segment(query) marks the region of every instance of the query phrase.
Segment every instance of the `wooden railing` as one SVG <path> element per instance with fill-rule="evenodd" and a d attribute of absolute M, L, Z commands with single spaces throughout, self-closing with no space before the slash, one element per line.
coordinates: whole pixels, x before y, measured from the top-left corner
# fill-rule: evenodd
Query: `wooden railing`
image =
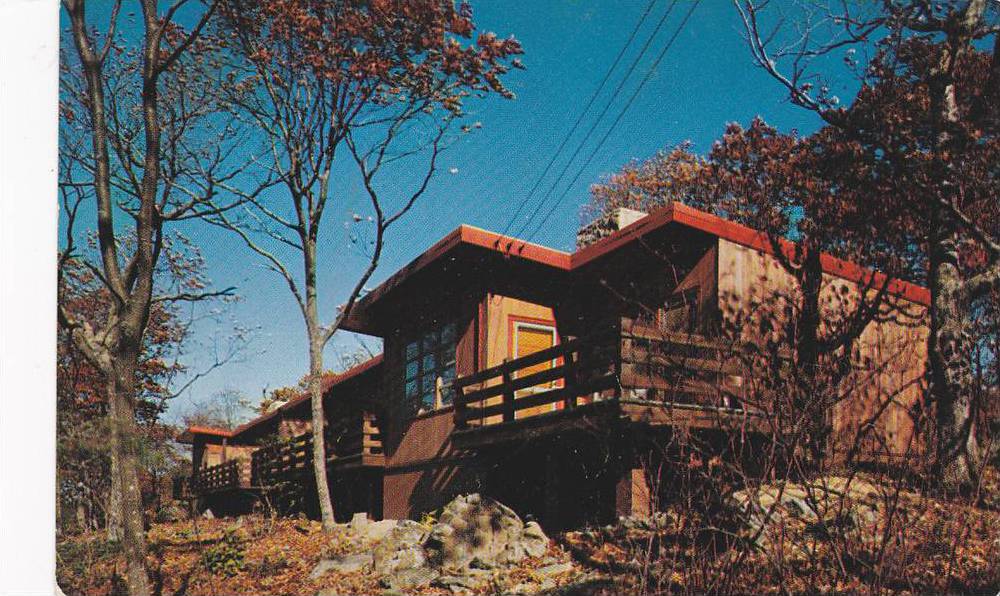
<path fill-rule="evenodd" d="M 744 369 L 733 346 L 723 341 L 694 334 L 674 332 L 624 319 L 622 323 L 621 342 L 621 385 L 625 394 L 653 401 L 714 407 L 740 408 L 744 390 Z"/>
<path fill-rule="evenodd" d="M 304 474 L 311 474 L 313 469 L 313 439 L 311 431 L 258 449 L 252 453 L 252 485 L 260 487 L 273 486 L 279 483 L 295 479 Z M 325 436 L 326 460 L 330 461 L 362 455 L 381 455 L 383 451 L 380 431 L 376 424 L 374 415 L 366 413 L 356 419 L 350 421 L 348 432 L 339 432 L 333 429 L 327 429 Z"/>
<path fill-rule="evenodd" d="M 365 413 L 362 417 L 360 425 L 354 424 L 350 430 L 342 436 L 337 438 L 334 445 L 334 453 L 339 459 L 356 455 L 383 455 L 383 447 L 381 434 L 373 414 Z"/>
<path fill-rule="evenodd" d="M 550 406 L 554 409 L 572 410 L 582 400 L 598 399 L 616 387 L 614 357 L 607 349 L 610 343 L 574 339 L 549 348 L 458 379 L 453 384 L 455 391 L 455 424 L 458 429 L 514 421 L 520 412 Z M 555 364 L 550 368 L 524 375 L 524 370 L 552 360 Z"/>
<path fill-rule="evenodd" d="M 192 480 L 192 486 L 195 492 L 203 494 L 223 490 L 229 490 L 249 486 L 251 481 L 250 476 L 250 467 L 245 459 L 239 458 L 213 466 L 206 467 L 197 471 Z"/>
<path fill-rule="evenodd" d="M 737 352 L 723 341 L 698 335 L 667 330 L 623 318 L 619 328 L 612 333 L 595 334 L 585 339 L 574 339 L 549 348 L 455 380 L 455 425 L 459 430 L 517 420 L 543 411 L 568 410 L 599 399 L 615 398 L 741 410 L 744 380 Z M 527 374 L 522 372 L 547 361 L 556 361 L 551 368 Z"/>
<path fill-rule="evenodd" d="M 299 476 L 312 470 L 312 436 L 311 431 L 303 434 L 262 447 L 253 452 L 251 461 L 252 479 L 252 485 L 256 487 L 272 486 L 282 482 L 293 480 Z"/>

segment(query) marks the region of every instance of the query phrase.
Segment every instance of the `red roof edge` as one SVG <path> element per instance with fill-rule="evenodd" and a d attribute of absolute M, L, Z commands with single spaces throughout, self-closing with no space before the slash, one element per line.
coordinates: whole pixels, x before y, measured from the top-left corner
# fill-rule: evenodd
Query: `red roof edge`
<path fill-rule="evenodd" d="M 388 278 L 377 287 L 362 298 L 354 307 L 354 311 L 362 310 L 380 299 L 392 289 L 400 284 L 407 278 L 435 261 L 459 245 L 464 244 L 485 248 L 509 256 L 517 257 L 555 267 L 564 270 L 569 270 L 571 265 L 571 254 L 509 236 L 502 235 L 466 224 L 462 224 Z"/>
<path fill-rule="evenodd" d="M 381 363 L 384 355 L 380 354 L 341 373 L 330 374 L 325 376 L 322 381 L 322 390 L 324 394 L 335 386 L 357 376 Z M 288 410 L 310 399 L 308 392 L 304 392 L 298 396 L 290 400 L 281 406 L 273 410 L 237 427 L 230 436 L 234 437 L 272 418 L 280 413 Z"/>
<path fill-rule="evenodd" d="M 680 203 L 671 203 L 607 237 L 573 254 L 571 267 L 576 268 L 592 261 L 671 222 L 675 222 L 768 254 L 774 253 L 772 244 L 766 234 L 743 225 Z M 886 282 L 887 276 L 856 264 L 825 253 L 820 257 L 824 272 L 862 285 L 877 287 Z M 925 306 L 930 305 L 930 293 L 928 289 L 916 284 L 896 279 L 888 279 L 888 293 Z M 782 238 L 779 243 L 783 250 L 791 250 L 795 243 Z"/>
<path fill-rule="evenodd" d="M 203 435 L 216 436 L 228 438 L 233 436 L 233 431 L 211 427 L 194 425 L 189 427 L 182 433 L 178 437 L 178 442 L 185 443 L 192 443 L 195 435 Z"/>

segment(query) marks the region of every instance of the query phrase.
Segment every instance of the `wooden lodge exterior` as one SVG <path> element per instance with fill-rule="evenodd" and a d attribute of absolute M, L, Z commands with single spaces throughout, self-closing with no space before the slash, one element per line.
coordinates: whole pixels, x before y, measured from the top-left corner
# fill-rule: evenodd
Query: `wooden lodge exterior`
<path fill-rule="evenodd" d="M 649 511 L 649 481 L 637 459 L 639 438 L 680 431 L 755 437 L 767 432 L 760 415 L 742 401 L 754 383 L 721 330 L 763 316 L 776 295 L 795 301 L 795 284 L 778 264 L 765 237 L 751 229 L 676 203 L 646 216 L 571 254 L 467 226 L 459 227 L 358 302 L 345 328 L 382 338 L 384 354 L 325 381 L 327 458 L 338 517 L 362 511 L 374 517 L 411 518 L 442 505 L 461 492 L 487 493 L 555 527 Z M 183 437 L 193 445 L 193 475 L 182 489 L 208 507 L 250 502 L 281 486 L 308 487 L 312 480 L 309 401 L 303 396 L 230 432 L 193 426 Z M 894 280 L 889 282 L 890 305 L 906 317 L 870 322 L 858 343 L 857 381 L 833 413 L 834 436 L 848 436 L 861 423 L 874 427 L 876 440 L 898 456 L 912 446 L 911 407 L 921 399 L 926 327 L 922 318 L 930 297 L 924 288 Z M 831 320 L 878 276 L 853 265 L 824 255 L 824 305 Z M 750 344 L 763 340 L 751 333 L 739 339 Z"/>

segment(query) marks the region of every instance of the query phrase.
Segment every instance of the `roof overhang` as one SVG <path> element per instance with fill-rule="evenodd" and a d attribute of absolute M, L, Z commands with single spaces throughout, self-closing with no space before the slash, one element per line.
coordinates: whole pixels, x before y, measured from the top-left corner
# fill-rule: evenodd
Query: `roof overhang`
<path fill-rule="evenodd" d="M 232 437 L 234 433 L 228 430 L 202 426 L 190 426 L 178 436 L 177 441 L 184 444 L 192 444 L 196 436 L 200 435 L 203 436 L 217 438 L 228 438 Z"/>
<path fill-rule="evenodd" d="M 774 245 L 768 235 L 748 227 L 679 203 L 671 203 L 613 234 L 578 251 L 571 256 L 571 268 L 575 271 L 607 259 L 627 245 L 638 243 L 672 226 L 696 230 L 768 254 L 774 254 Z M 927 288 L 898 279 L 887 279 L 885 275 L 825 253 L 821 257 L 821 266 L 826 273 L 855 283 L 877 287 L 888 281 L 888 293 L 925 306 L 930 304 L 930 293 Z M 795 243 L 782 238 L 777 242 L 781 250 L 791 255 Z"/>
<path fill-rule="evenodd" d="M 229 436 L 238 441 L 246 439 L 248 434 L 255 429 L 259 428 L 269 421 L 281 416 L 290 414 L 300 409 L 308 409 L 310 396 L 308 392 L 302 392 L 301 394 L 272 410 L 236 428 Z M 329 393 L 337 386 L 359 377 L 365 373 L 374 370 L 383 361 L 383 356 L 380 354 L 341 373 L 329 374 L 324 377 L 322 383 L 322 390 L 325 400 L 329 397 Z"/>
<path fill-rule="evenodd" d="M 478 289 L 526 299 L 541 298 L 538 294 L 552 291 L 567 280 L 571 259 L 571 254 L 466 225 L 462 225 L 393 275 L 357 303 L 341 328 L 362 333 L 383 336 L 390 331 L 393 324 L 392 313 L 408 308 L 413 311 L 414 302 L 421 300 L 431 303 L 440 303 L 443 297 L 453 298 L 459 290 L 467 294 Z"/>

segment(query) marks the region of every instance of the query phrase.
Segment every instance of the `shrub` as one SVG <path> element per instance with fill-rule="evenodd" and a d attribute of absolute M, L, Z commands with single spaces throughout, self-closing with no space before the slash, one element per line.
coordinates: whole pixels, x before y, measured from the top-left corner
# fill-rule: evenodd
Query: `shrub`
<path fill-rule="evenodd" d="M 224 575 L 228 577 L 234 576 L 243 570 L 245 552 L 243 539 L 234 529 L 227 529 L 220 542 L 207 548 L 202 555 L 202 560 L 206 567 L 211 573 Z"/>
<path fill-rule="evenodd" d="M 83 577 L 94 564 L 103 559 L 115 556 L 121 552 L 121 545 L 118 541 L 92 540 L 90 541 L 67 541 L 57 545 L 57 560 L 59 568 L 61 574 L 67 574 L 76 577 Z"/>

